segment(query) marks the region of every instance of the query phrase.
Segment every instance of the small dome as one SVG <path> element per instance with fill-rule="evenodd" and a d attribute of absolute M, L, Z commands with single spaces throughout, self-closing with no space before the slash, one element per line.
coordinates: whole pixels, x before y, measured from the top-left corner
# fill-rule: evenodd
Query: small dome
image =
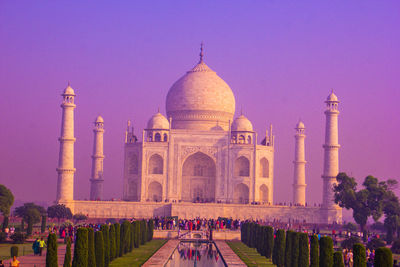
<path fill-rule="evenodd" d="M 233 121 L 231 129 L 233 131 L 253 131 L 253 127 L 251 122 L 243 115 L 241 115 Z"/>
<path fill-rule="evenodd" d="M 299 121 L 296 125 L 296 129 L 305 129 L 304 123 L 301 121 Z"/>
<path fill-rule="evenodd" d="M 104 123 L 104 119 L 99 115 L 99 117 L 98 115 L 95 122 L 98 123 Z"/>
<path fill-rule="evenodd" d="M 151 117 L 147 124 L 147 129 L 169 129 L 169 121 L 167 120 L 165 116 L 158 112 L 159 113 L 157 113 Z"/>
<path fill-rule="evenodd" d="M 65 88 L 64 93 L 66 95 L 75 95 L 73 88 L 68 84 L 69 85 Z"/>
<path fill-rule="evenodd" d="M 333 89 L 332 91 L 328 97 L 327 96 L 327 101 L 332 102 L 338 102 L 338 98 L 337 97 L 333 92 Z"/>

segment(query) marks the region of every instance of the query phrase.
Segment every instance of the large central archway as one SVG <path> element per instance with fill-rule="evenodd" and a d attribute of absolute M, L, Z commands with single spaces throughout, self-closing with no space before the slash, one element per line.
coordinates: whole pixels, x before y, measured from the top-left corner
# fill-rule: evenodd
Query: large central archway
<path fill-rule="evenodd" d="M 182 170 L 182 200 L 192 202 L 194 201 L 199 202 L 211 202 L 215 201 L 215 189 L 216 171 L 216 167 L 215 163 L 212 158 L 201 152 L 197 152 L 186 159 L 183 165 Z"/>

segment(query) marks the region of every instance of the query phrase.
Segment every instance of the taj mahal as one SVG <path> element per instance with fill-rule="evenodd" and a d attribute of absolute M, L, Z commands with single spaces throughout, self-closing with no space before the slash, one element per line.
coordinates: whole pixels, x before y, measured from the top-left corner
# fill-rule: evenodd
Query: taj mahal
<path fill-rule="evenodd" d="M 306 194 L 305 125 L 300 120 L 295 126 L 294 136 L 295 140 L 294 154 L 293 189 L 292 206 L 274 205 L 274 137 L 272 125 L 263 133 L 255 133 L 251 121 L 242 114 L 235 118 L 235 97 L 228 84 L 206 65 L 202 46 L 199 62 L 171 86 L 166 98 L 166 117 L 159 112 L 151 116 L 143 132 L 135 135 L 132 123 L 128 121 L 125 137 L 124 160 L 120 167 L 124 169 L 122 201 L 103 201 L 103 171 L 103 137 L 105 121 L 99 115 L 94 122 L 94 142 L 92 158 L 92 169 L 90 193 L 90 200 L 74 200 L 74 126 L 75 92 L 69 84 L 62 94 L 62 121 L 61 130 L 56 201 L 69 207 L 73 213 L 82 213 L 94 218 L 148 218 L 156 216 L 178 216 L 182 218 L 203 217 L 207 218 L 228 217 L 243 219 L 279 220 L 284 221 L 295 220 L 312 223 L 330 223 L 342 221 L 342 210 L 334 203 L 332 188 L 339 170 L 338 117 L 338 98 L 332 91 L 326 99 L 324 112 L 326 117 L 325 140 L 323 147 L 324 163 L 322 172 L 323 186 L 322 206 L 306 206 Z"/>

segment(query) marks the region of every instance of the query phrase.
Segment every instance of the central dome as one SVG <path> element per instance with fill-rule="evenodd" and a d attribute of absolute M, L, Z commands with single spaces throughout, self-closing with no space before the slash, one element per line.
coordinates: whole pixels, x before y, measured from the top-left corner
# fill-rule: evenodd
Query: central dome
<path fill-rule="evenodd" d="M 235 111 L 235 98 L 231 89 L 225 81 L 221 79 L 218 75 L 205 64 L 203 60 L 203 53 L 201 52 L 200 57 L 200 61 L 193 69 L 188 72 L 176 82 L 172 86 L 169 91 L 166 100 L 166 106 L 167 118 L 172 117 L 172 128 L 177 129 L 186 129 L 209 130 L 217 125 L 221 126 L 223 129 L 228 130 L 230 121 L 232 122 Z"/>

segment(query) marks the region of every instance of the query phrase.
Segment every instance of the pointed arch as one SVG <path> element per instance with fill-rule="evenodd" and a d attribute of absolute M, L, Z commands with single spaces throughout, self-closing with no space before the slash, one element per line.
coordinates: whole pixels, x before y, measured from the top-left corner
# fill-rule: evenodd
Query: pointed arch
<path fill-rule="evenodd" d="M 147 199 L 151 201 L 157 202 L 161 202 L 162 200 L 162 187 L 160 183 L 158 182 L 153 181 L 153 182 L 149 184 L 148 191 L 148 195 Z"/>
<path fill-rule="evenodd" d="M 136 154 L 132 152 L 128 154 L 128 173 L 131 174 L 138 174 L 138 158 Z"/>
<path fill-rule="evenodd" d="M 149 160 L 149 164 L 148 173 L 151 174 L 163 174 L 163 159 L 160 155 L 156 154 L 155 154 L 151 156 Z"/>
<path fill-rule="evenodd" d="M 269 176 L 269 160 L 268 162 L 267 158 L 263 157 L 260 161 L 260 177 L 268 178 Z"/>
<path fill-rule="evenodd" d="M 234 172 L 235 176 L 243 176 L 248 177 L 250 173 L 250 161 L 245 156 L 241 156 L 235 160 L 234 168 Z"/>
<path fill-rule="evenodd" d="M 233 199 L 234 203 L 243 204 L 248 204 L 249 202 L 249 190 L 248 186 L 242 183 L 241 183 L 237 185 L 236 186 L 234 190 Z"/>
<path fill-rule="evenodd" d="M 269 192 L 268 187 L 264 184 L 260 186 L 260 202 L 264 203 L 265 204 L 269 202 Z"/>
<path fill-rule="evenodd" d="M 160 133 L 156 133 L 154 139 L 155 142 L 161 142 L 161 134 Z"/>

